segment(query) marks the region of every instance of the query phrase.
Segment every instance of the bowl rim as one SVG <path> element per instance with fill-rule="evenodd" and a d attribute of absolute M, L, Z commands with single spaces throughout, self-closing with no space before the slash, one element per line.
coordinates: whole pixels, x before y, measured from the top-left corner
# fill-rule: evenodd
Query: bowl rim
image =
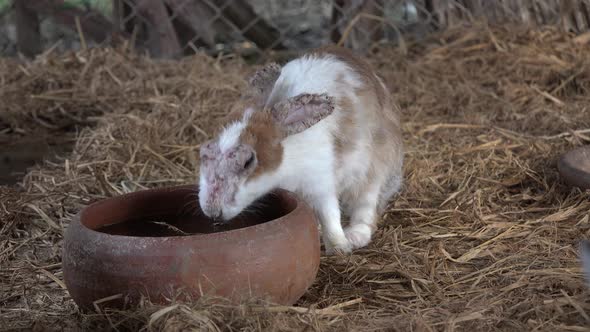
<path fill-rule="evenodd" d="M 136 236 L 113 234 L 98 231 L 87 226 L 82 222 L 82 218 L 85 212 L 90 208 L 99 206 L 109 201 L 119 200 L 124 198 L 133 199 L 134 196 L 139 196 L 150 192 L 164 194 L 178 190 L 193 189 L 199 186 L 191 185 L 180 185 L 178 186 L 173 186 L 152 188 L 140 190 L 116 196 L 101 199 L 87 205 L 80 210 L 74 217 L 68 228 L 75 225 L 70 225 L 73 223 L 82 230 L 101 237 L 116 239 L 125 239 L 131 241 L 143 241 L 148 240 L 154 242 L 177 241 L 185 239 L 214 239 L 217 241 L 225 238 L 229 240 L 240 233 L 255 231 L 268 231 L 268 228 L 282 227 L 280 226 L 288 221 L 295 222 L 299 221 L 299 218 L 292 218 L 293 215 L 300 214 L 309 214 L 312 219 L 317 223 L 317 218 L 311 207 L 294 192 L 281 188 L 276 188 L 265 194 L 280 193 L 294 199 L 296 204 L 295 208 L 280 217 L 269 220 L 265 222 L 249 226 L 217 232 L 209 233 L 198 233 L 185 235 L 165 236 L 155 236 L 151 237 L 143 236 Z"/>

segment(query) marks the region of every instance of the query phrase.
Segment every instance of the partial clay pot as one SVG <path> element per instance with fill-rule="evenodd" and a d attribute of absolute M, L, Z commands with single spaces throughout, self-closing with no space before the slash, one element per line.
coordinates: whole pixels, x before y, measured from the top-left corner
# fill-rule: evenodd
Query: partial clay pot
<path fill-rule="evenodd" d="M 558 170 L 564 180 L 568 185 L 585 189 L 590 189 L 590 146 L 584 146 L 565 153 L 559 160 L 558 163 Z"/>
<path fill-rule="evenodd" d="M 258 214 L 246 214 L 222 225 L 216 225 L 202 213 L 198 205 L 196 185 L 173 188 L 146 190 L 100 201 L 85 208 L 71 223 L 66 231 L 63 258 L 64 280 L 70 294 L 80 308 L 92 308 L 94 302 L 102 299 L 100 306 L 119 307 L 125 303 L 136 303 L 143 294 L 155 303 L 163 303 L 170 298 L 196 299 L 203 295 L 221 296 L 237 302 L 247 297 L 264 298 L 275 303 L 289 305 L 297 301 L 314 281 L 319 267 L 320 243 L 316 219 L 310 207 L 287 190 L 277 190 L 263 198 L 258 206 L 263 207 Z"/>

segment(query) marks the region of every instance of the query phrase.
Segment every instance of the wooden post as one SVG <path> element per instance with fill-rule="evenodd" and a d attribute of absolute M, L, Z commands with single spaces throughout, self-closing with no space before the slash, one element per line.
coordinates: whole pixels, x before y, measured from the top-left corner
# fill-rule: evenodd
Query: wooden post
<path fill-rule="evenodd" d="M 152 45 L 151 49 L 156 53 L 154 56 L 166 58 L 174 58 L 180 56 L 182 50 L 175 30 L 168 14 L 166 6 L 162 0 L 145 0 L 138 2 L 137 9 L 149 22 L 148 30 L 150 35 L 148 42 Z"/>
<path fill-rule="evenodd" d="M 122 0 L 112 0 L 112 5 L 113 27 L 113 32 L 117 34 L 121 32 L 123 29 L 122 25 L 123 13 L 123 5 Z"/>
<path fill-rule="evenodd" d="M 39 18 L 35 10 L 26 7 L 25 2 L 28 0 L 15 0 L 14 4 L 15 8 L 16 27 L 17 37 L 17 48 L 19 52 L 28 57 L 33 57 L 42 51 L 40 28 Z"/>

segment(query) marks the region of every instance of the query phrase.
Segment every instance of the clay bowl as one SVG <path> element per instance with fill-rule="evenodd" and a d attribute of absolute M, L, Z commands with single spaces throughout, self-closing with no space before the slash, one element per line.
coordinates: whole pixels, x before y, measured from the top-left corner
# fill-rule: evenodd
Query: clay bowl
<path fill-rule="evenodd" d="M 558 162 L 558 170 L 565 182 L 569 185 L 585 189 L 590 189 L 590 146 L 584 146 L 568 152 L 561 157 Z"/>
<path fill-rule="evenodd" d="M 103 307 L 117 307 L 138 302 L 143 295 L 155 303 L 165 303 L 167 298 L 196 299 L 204 295 L 224 297 L 236 303 L 247 297 L 261 298 L 278 304 L 289 305 L 297 301 L 314 281 L 319 267 L 320 243 L 316 219 L 311 209 L 294 194 L 284 190 L 277 190 L 261 199 L 259 206 L 264 206 L 258 214 L 245 214 L 219 226 L 206 217 L 198 207 L 195 185 L 142 191 L 100 201 L 86 207 L 71 223 L 66 232 L 63 257 L 64 280 L 70 295 L 81 309 L 92 309 L 96 300 Z"/>

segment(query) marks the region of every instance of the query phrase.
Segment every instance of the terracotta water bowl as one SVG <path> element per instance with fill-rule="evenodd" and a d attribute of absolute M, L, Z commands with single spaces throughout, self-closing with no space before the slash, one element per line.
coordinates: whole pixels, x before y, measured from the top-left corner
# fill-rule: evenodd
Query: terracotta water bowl
<path fill-rule="evenodd" d="M 590 146 L 584 146 L 568 152 L 561 157 L 558 162 L 558 170 L 564 180 L 568 185 L 581 188 L 582 189 L 590 189 Z"/>
<path fill-rule="evenodd" d="M 198 207 L 196 186 L 179 187 L 141 191 L 100 201 L 84 208 L 66 230 L 63 258 L 64 281 L 71 296 L 81 309 L 92 309 L 96 301 L 102 307 L 120 307 L 127 303 L 137 303 L 143 295 L 154 303 L 164 303 L 170 298 L 196 299 L 204 295 L 220 296 L 238 302 L 247 297 L 263 298 L 278 304 L 290 305 L 297 301 L 314 281 L 319 267 L 320 243 L 316 219 L 310 207 L 288 191 L 277 190 L 263 198 L 259 205 L 265 207 L 257 214 L 246 214 L 219 226 L 205 216 Z"/>

